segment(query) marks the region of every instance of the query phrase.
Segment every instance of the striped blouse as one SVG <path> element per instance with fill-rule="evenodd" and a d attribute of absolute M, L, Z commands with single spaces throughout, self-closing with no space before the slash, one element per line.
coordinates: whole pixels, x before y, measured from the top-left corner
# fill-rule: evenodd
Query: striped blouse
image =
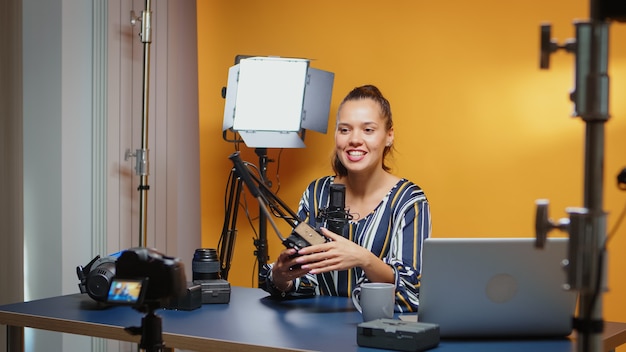
<path fill-rule="evenodd" d="M 344 227 L 343 236 L 370 250 L 394 270 L 396 287 L 395 312 L 416 312 L 419 304 L 419 283 L 421 268 L 421 256 L 423 240 L 430 236 L 431 228 L 430 208 L 426 196 L 420 187 L 406 179 L 401 179 L 386 195 L 372 213 L 362 218 L 350 222 Z M 368 281 L 362 268 L 356 267 L 351 269 L 320 274 L 308 274 L 294 281 L 295 291 L 288 294 L 301 296 L 324 295 L 351 297 L 354 288 Z M 319 228 L 322 224 L 318 223 L 318 211 L 328 206 L 330 195 L 330 186 L 333 181 L 333 176 L 326 176 L 312 181 L 305 191 L 299 204 L 298 213 L 300 219 L 305 219 L 313 228 Z M 271 284 L 271 264 L 266 264 L 259 273 L 259 286 L 274 295 L 282 294 Z"/>

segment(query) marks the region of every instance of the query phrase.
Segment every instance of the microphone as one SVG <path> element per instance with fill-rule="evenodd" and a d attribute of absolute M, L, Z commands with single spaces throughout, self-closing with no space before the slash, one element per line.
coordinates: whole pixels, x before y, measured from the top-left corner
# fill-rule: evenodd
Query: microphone
<path fill-rule="evenodd" d="M 339 235 L 343 234 L 344 227 L 351 218 L 351 215 L 346 211 L 345 200 L 345 185 L 341 184 L 330 184 L 330 193 L 329 206 L 321 211 L 321 215 L 325 222 L 325 227 L 332 232 Z"/>

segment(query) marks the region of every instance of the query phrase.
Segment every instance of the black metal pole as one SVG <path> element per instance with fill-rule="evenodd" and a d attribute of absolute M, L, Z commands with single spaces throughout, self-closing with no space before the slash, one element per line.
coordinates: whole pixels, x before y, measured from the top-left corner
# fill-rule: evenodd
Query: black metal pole
<path fill-rule="evenodd" d="M 236 229 L 241 192 L 243 188 L 242 180 L 237 175 L 233 168 L 230 176 L 229 193 L 226 205 L 225 217 L 220 242 L 220 248 L 219 252 L 220 260 L 220 278 L 228 281 L 228 276 L 231 264 L 235 244 L 237 235 L 237 227 Z"/>
<path fill-rule="evenodd" d="M 547 201 L 538 202 L 536 228 L 539 247 L 542 243 L 548 231 L 553 228 L 569 231 L 570 241 L 568 252 L 567 279 L 566 287 L 579 293 L 577 316 L 573 320 L 574 328 L 577 332 L 577 352 L 598 352 L 603 350 L 602 334 L 604 322 L 602 313 L 603 307 L 602 295 L 606 289 L 606 248 L 607 234 L 606 229 L 607 217 L 603 207 L 604 159 L 605 125 L 609 118 L 609 98 L 608 56 L 609 18 L 611 14 L 606 11 L 608 2 L 597 0 L 590 0 L 590 21 L 576 23 L 576 41 L 560 46 L 550 40 L 550 26 L 542 25 L 541 40 L 541 68 L 548 68 L 550 52 L 560 49 L 575 52 L 575 69 L 576 85 L 571 97 L 575 105 L 574 115 L 581 117 L 585 124 L 584 169 L 584 191 L 582 208 L 568 208 L 569 221 L 554 224 L 547 217 Z"/>
<path fill-rule="evenodd" d="M 577 74 L 581 75 L 577 80 L 583 87 L 576 101 L 583 106 L 577 108 L 577 113 L 585 122 L 584 207 L 587 211 L 587 219 L 585 229 L 581 230 L 579 244 L 585 248 L 580 250 L 582 263 L 580 281 L 579 310 L 577 322 L 578 338 L 578 352 L 602 351 L 603 347 L 602 339 L 603 325 L 603 303 L 602 296 L 605 289 L 606 273 L 606 214 L 603 209 L 604 161 L 605 123 L 609 120 L 608 103 L 609 80 L 608 75 L 608 36 L 609 24 L 600 18 L 599 3 L 593 0 L 590 3 L 590 23 L 577 24 L 578 45 L 582 45 L 577 52 Z"/>

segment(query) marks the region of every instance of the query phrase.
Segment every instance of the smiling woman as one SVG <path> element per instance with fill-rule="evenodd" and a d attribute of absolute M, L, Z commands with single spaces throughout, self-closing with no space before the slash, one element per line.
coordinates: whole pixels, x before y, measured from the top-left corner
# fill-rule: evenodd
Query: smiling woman
<path fill-rule="evenodd" d="M 406 179 L 394 175 L 384 163 L 385 156 L 391 151 L 394 135 L 390 104 L 377 87 L 370 84 L 352 89 L 339 106 L 335 135 L 335 152 L 331 161 L 336 175 L 319 178 L 310 183 L 301 198 L 298 216 L 314 228 L 319 228 L 330 241 L 298 249 L 289 248 L 280 253 L 275 263 L 263 266 L 259 276 L 260 286 L 276 296 L 307 295 L 351 296 L 366 282 L 391 283 L 395 285 L 395 310 L 399 312 L 416 312 L 419 304 L 419 280 L 421 268 L 421 254 L 423 240 L 429 237 L 431 229 L 430 208 L 424 192 L 417 185 Z M 352 220 L 334 233 L 323 227 L 327 226 L 318 214 L 318 209 L 327 209 L 331 201 L 331 185 L 345 185 L 345 206 Z"/>

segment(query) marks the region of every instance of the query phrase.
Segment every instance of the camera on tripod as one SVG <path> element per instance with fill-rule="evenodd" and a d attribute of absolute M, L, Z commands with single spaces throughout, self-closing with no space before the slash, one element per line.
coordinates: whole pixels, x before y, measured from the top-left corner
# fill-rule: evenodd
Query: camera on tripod
<path fill-rule="evenodd" d="M 106 302 L 112 304 L 129 304 L 139 308 L 146 306 L 155 308 L 166 307 L 174 299 L 185 295 L 186 281 L 183 263 L 178 259 L 164 255 L 152 249 L 138 247 L 123 251 L 115 263 L 115 275 L 112 279 L 108 292 Z"/>
<path fill-rule="evenodd" d="M 76 269 L 77 275 L 80 281 L 79 288 L 81 293 L 86 293 L 97 302 L 116 305 L 120 304 L 136 306 L 149 305 L 157 308 L 167 306 L 168 302 L 184 295 L 186 286 L 186 281 L 183 264 L 179 259 L 167 256 L 153 249 L 137 247 L 115 253 L 105 257 L 97 256 L 84 267 L 79 265 Z"/>

